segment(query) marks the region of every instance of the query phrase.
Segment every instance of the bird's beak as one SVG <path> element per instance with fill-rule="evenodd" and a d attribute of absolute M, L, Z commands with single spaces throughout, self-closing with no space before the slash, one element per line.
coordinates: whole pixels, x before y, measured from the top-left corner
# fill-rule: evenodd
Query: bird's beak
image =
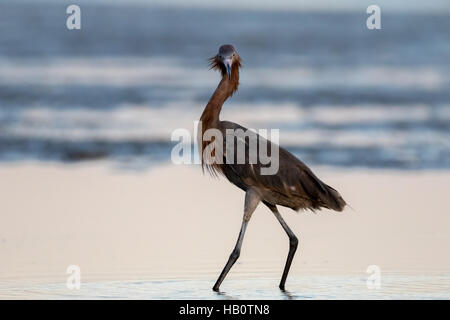
<path fill-rule="evenodd" d="M 231 73 L 232 59 L 230 58 L 225 58 L 224 61 L 223 61 L 227 71 L 228 76 L 229 80 L 231 77 Z"/>

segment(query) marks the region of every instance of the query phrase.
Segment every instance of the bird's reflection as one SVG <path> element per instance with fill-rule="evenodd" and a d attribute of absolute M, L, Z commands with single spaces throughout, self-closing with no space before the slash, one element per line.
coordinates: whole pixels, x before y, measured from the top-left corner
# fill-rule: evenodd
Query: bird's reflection
<path fill-rule="evenodd" d="M 230 300 L 237 300 L 237 298 L 230 295 L 223 291 L 214 291 L 216 295 L 220 297 L 221 299 Z"/>
<path fill-rule="evenodd" d="M 296 299 L 296 295 L 289 291 L 284 289 L 282 289 L 280 290 L 285 299 L 290 300 L 294 300 Z"/>

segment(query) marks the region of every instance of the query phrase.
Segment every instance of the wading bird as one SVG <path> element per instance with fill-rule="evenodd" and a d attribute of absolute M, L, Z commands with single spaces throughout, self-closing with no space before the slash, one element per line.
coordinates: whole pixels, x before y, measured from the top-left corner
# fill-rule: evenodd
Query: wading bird
<path fill-rule="evenodd" d="M 200 118 L 201 127 L 198 138 L 202 154 L 202 168 L 207 170 L 213 175 L 222 174 L 233 184 L 245 191 L 245 199 L 243 220 L 237 242 L 224 268 L 212 289 L 217 292 L 222 282 L 233 265 L 238 259 L 247 225 L 254 211 L 260 202 L 266 205 L 273 213 L 289 237 L 289 252 L 280 283 L 279 288 L 284 291 L 287 276 L 298 245 L 298 239 L 283 219 L 278 210 L 277 205 L 288 207 L 294 210 L 308 209 L 313 210 L 324 208 L 340 211 L 345 207 L 346 203 L 337 191 L 323 182 L 302 162 L 286 150 L 277 146 L 279 153 L 279 169 L 274 175 L 261 175 L 261 170 L 264 166 L 263 162 L 238 164 L 232 161 L 224 161 L 209 162 L 205 161 L 204 151 L 211 142 L 204 139 L 204 133 L 209 129 L 215 129 L 221 132 L 226 145 L 226 130 L 247 129 L 239 125 L 228 121 L 221 121 L 219 117 L 223 103 L 237 91 L 239 83 L 239 75 L 241 64 L 240 57 L 232 45 L 224 45 L 219 48 L 218 54 L 210 59 L 212 69 L 220 71 L 222 77 L 220 83 L 207 104 Z M 275 146 L 269 140 L 261 139 L 267 143 L 269 152 Z M 250 151 L 248 142 L 244 140 L 246 151 Z M 248 160 L 248 152 L 246 152 L 246 160 Z M 225 153 L 218 156 L 224 157 Z"/>

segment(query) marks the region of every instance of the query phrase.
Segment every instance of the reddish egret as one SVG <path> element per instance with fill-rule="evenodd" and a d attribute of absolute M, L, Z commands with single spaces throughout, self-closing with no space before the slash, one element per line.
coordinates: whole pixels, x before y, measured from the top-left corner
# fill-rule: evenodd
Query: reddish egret
<path fill-rule="evenodd" d="M 239 75 L 241 63 L 240 57 L 232 45 L 222 45 L 219 50 L 218 54 L 211 59 L 211 68 L 220 71 L 222 78 L 217 88 L 211 97 L 200 118 L 202 127 L 199 132 L 199 136 L 202 154 L 202 168 L 205 168 L 214 175 L 218 173 L 223 175 L 233 184 L 245 191 L 245 199 L 243 220 L 237 242 L 225 266 L 213 288 L 217 292 L 222 282 L 233 265 L 238 259 L 247 225 L 254 211 L 260 202 L 266 205 L 273 213 L 289 237 L 289 251 L 280 283 L 279 288 L 284 291 L 287 276 L 298 245 L 298 240 L 278 211 L 277 205 L 287 207 L 297 211 L 303 209 L 313 210 L 324 208 L 340 211 L 345 207 L 346 203 L 337 191 L 323 182 L 301 161 L 285 149 L 279 147 L 279 168 L 276 174 L 270 175 L 261 175 L 262 161 L 253 164 L 248 162 L 249 142 L 245 139 L 246 159 L 245 164 L 229 163 L 225 160 L 213 163 L 205 161 L 203 156 L 205 149 L 210 142 L 202 138 L 207 129 L 215 129 L 221 132 L 225 146 L 227 137 L 226 130 L 247 129 L 237 124 L 219 119 L 222 106 L 227 99 L 237 91 L 239 83 Z M 267 150 L 272 150 L 274 146 L 270 141 L 263 139 L 267 145 Z M 225 157 L 225 153 L 218 156 Z"/>

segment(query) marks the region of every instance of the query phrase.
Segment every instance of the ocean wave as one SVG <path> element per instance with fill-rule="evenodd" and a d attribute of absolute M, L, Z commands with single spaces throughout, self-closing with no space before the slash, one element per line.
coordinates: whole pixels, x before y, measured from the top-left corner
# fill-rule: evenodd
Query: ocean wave
<path fill-rule="evenodd" d="M 340 146 L 390 146 L 415 143 L 430 143 L 444 145 L 450 147 L 450 131 L 433 127 L 433 121 L 440 121 L 450 127 L 450 106 L 431 107 L 424 105 L 401 106 L 393 105 L 389 106 L 371 105 L 350 108 L 346 106 L 322 106 L 304 108 L 293 103 L 277 104 L 231 104 L 224 107 L 222 118 L 237 122 L 249 128 L 257 129 L 280 129 L 280 143 L 292 146 L 304 146 L 324 143 Z M 68 141 L 94 141 L 98 140 L 115 142 L 128 141 L 170 141 L 172 132 L 180 127 L 186 129 L 193 134 L 194 124 L 202 112 L 203 106 L 192 102 L 175 102 L 162 107 L 145 104 L 139 105 L 128 104 L 105 110 L 93 110 L 84 108 L 74 109 L 36 107 L 21 109 L 0 109 L 0 133 L 5 136 L 19 138 L 35 138 Z"/>
<path fill-rule="evenodd" d="M 217 81 L 218 75 L 213 72 L 209 72 L 205 58 L 205 65 L 192 65 L 189 61 L 174 57 L 154 57 L 150 58 L 134 57 L 123 57 L 117 58 L 107 57 L 63 58 L 59 57 L 51 60 L 35 59 L 0 59 L 0 84 L 35 84 L 51 86 L 56 85 L 71 85 L 134 86 L 138 85 L 157 86 L 184 87 L 196 88 L 213 86 Z M 382 65 L 376 66 L 330 67 L 324 67 L 298 66 L 245 68 L 241 76 L 241 83 L 247 88 L 257 87 L 278 88 L 317 88 L 340 87 L 366 87 L 417 88 L 429 90 L 435 90 L 444 88 L 450 84 L 449 67 L 445 66 L 438 67 L 425 66 L 413 68 L 406 66 L 388 66 Z"/>

